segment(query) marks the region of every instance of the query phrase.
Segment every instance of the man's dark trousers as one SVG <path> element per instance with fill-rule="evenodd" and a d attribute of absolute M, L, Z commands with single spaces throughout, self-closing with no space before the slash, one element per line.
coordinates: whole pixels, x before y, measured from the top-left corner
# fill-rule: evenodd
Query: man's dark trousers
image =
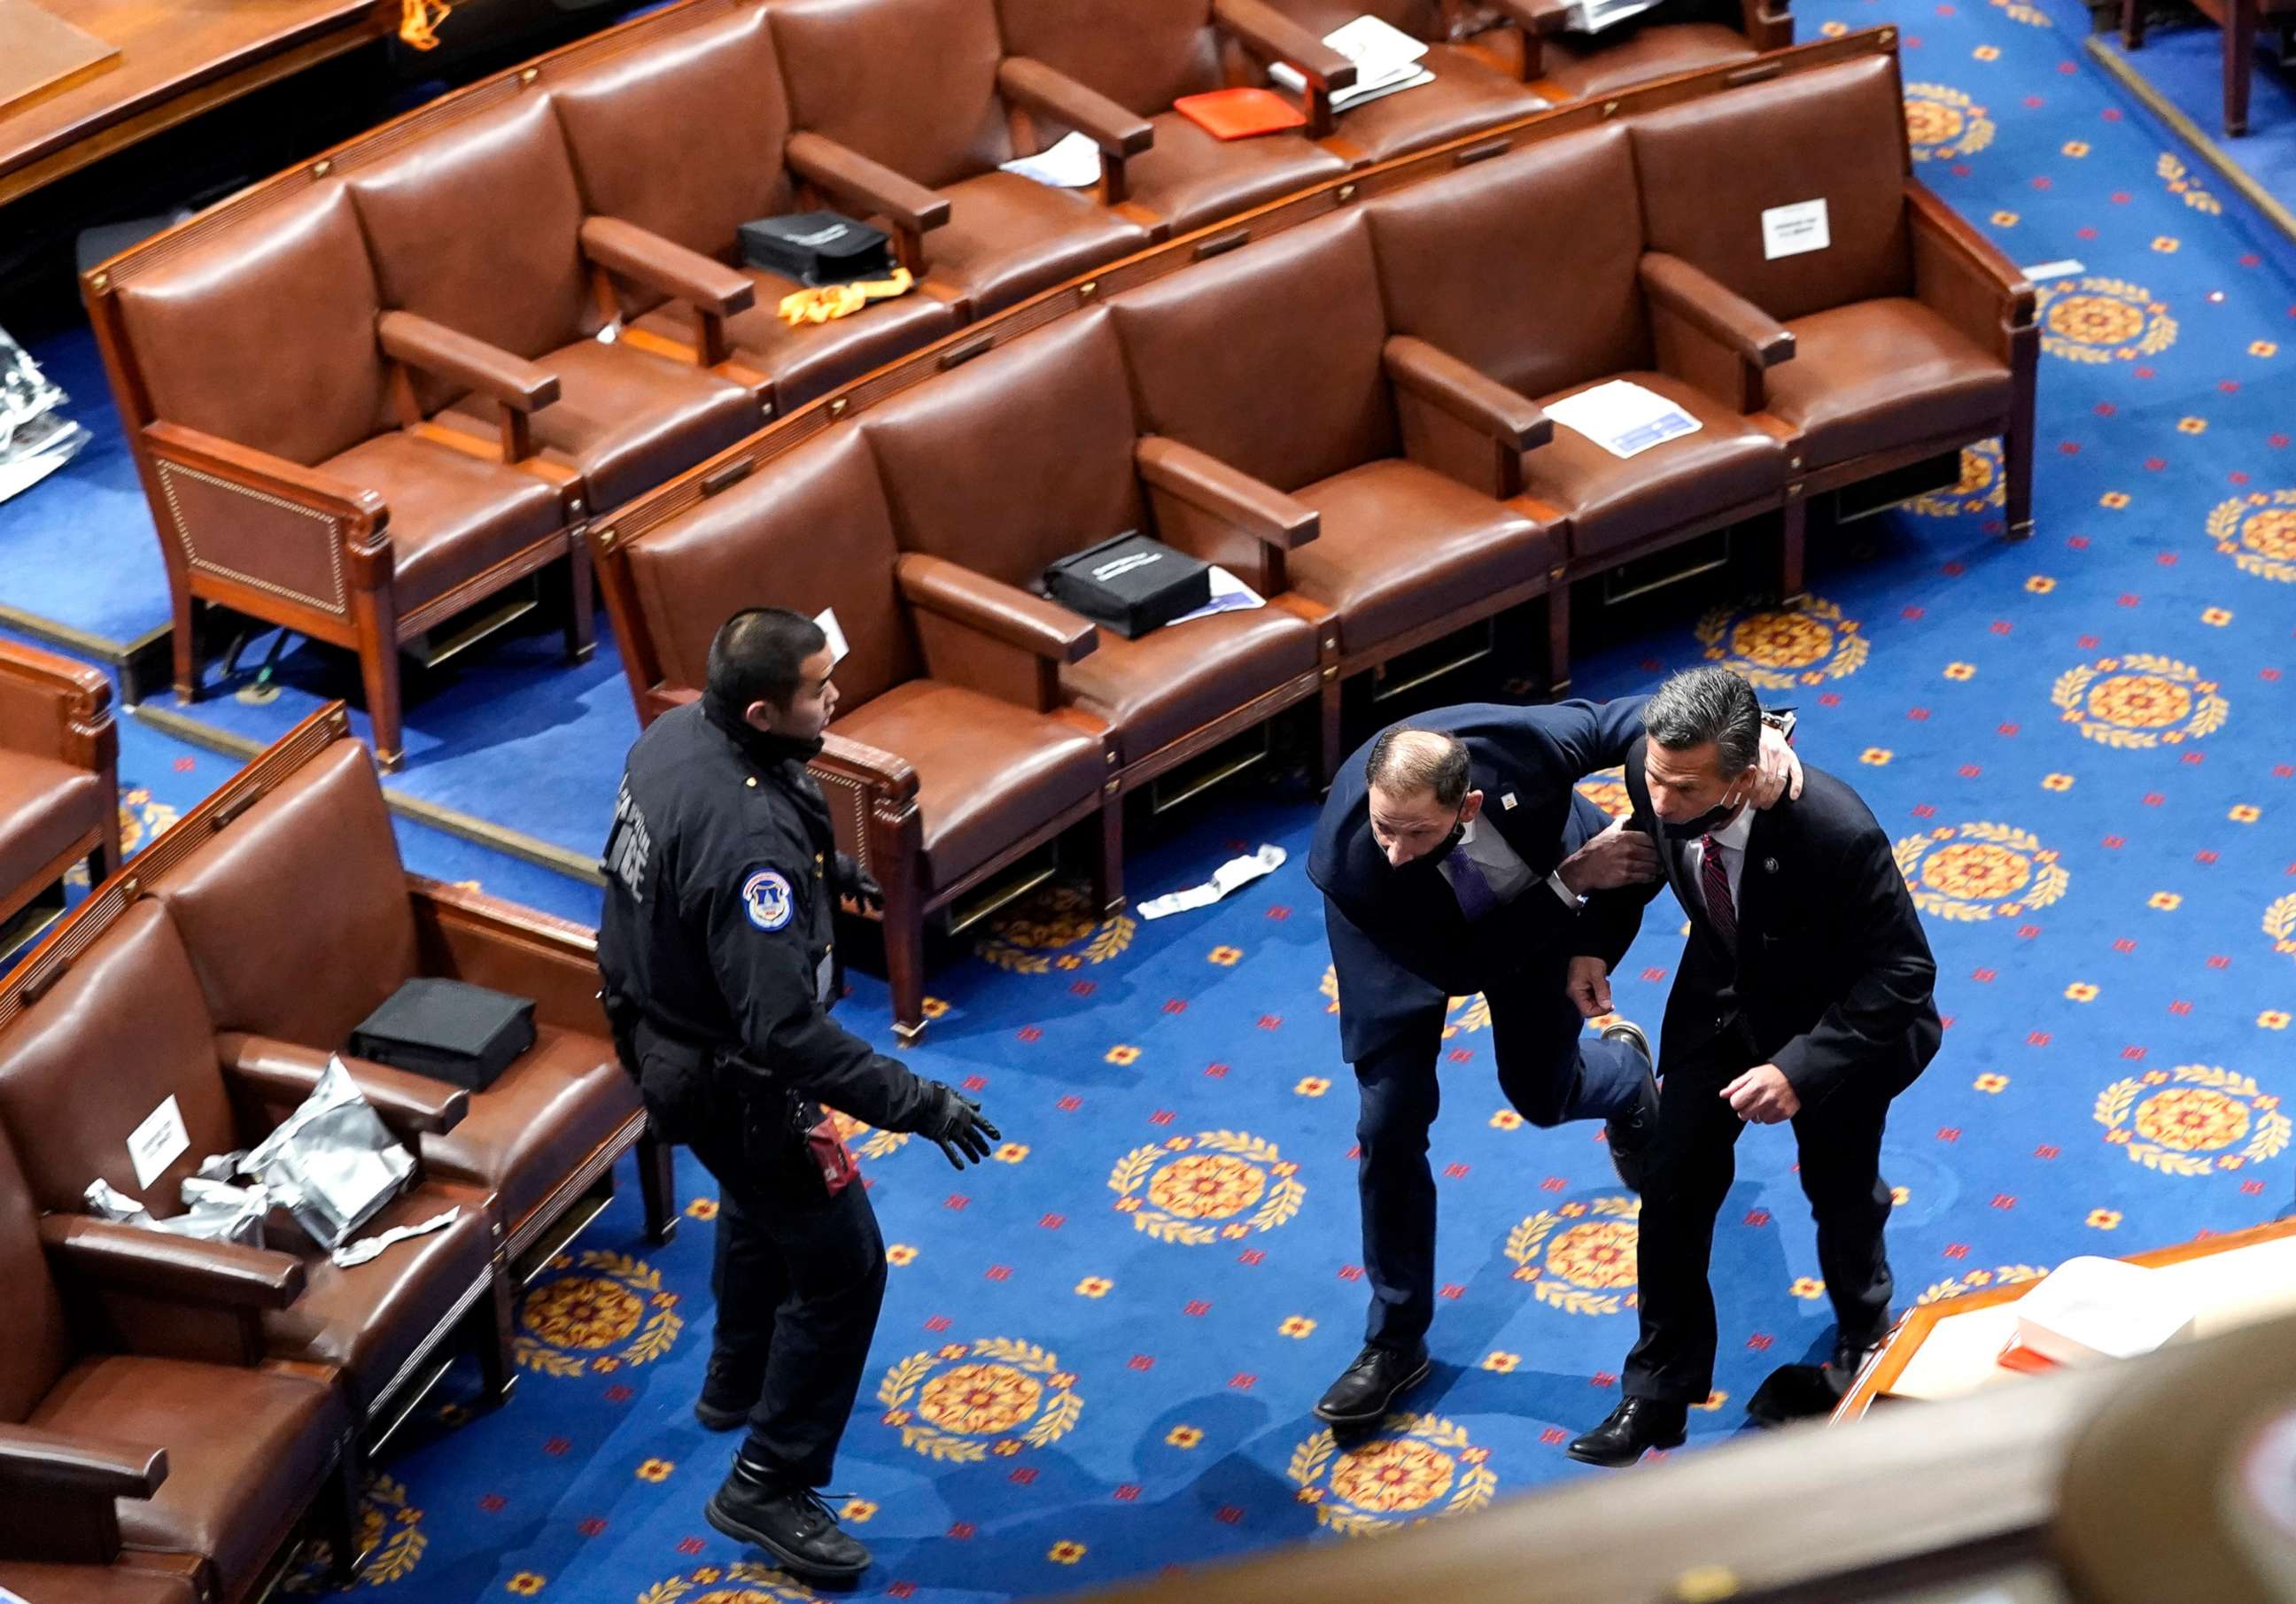
<path fill-rule="evenodd" d="M 1408 1352 L 1423 1340 L 1433 1316 L 1437 1195 L 1428 1158 L 1429 1133 L 1439 1106 L 1438 1065 L 1448 1000 L 1438 999 L 1355 1066 L 1361 1097 L 1357 1130 L 1364 1264 L 1374 1295 L 1365 1335 L 1369 1342 Z M 1491 1045 L 1502 1092 L 1529 1122 L 1545 1128 L 1570 1120 L 1603 1117 L 1635 1108 L 1646 1070 L 1639 1054 L 1624 1043 L 1586 1037 L 1584 1018 L 1566 994 L 1568 955 L 1560 954 L 1517 971 L 1500 992 L 1486 992 L 1491 1021 Z M 1608 826 L 1609 819 L 1589 801 L 1578 796 L 1564 831 L 1566 855 Z M 1520 896 L 1553 896 L 1551 888 L 1533 882 Z"/>
<path fill-rule="evenodd" d="M 1734 1146 L 1743 1125 L 1720 1091 L 1759 1060 L 1726 1034 L 1680 1060 L 1666 1060 L 1657 1129 L 1647 1152 L 1638 1233 L 1638 1300 L 1641 1333 L 1624 1366 L 1623 1395 L 1689 1404 L 1702 1404 L 1711 1392 L 1718 1331 L 1709 1265 L 1716 1220 L 1734 1177 Z M 1886 1095 L 1852 1077 L 1829 1096 L 1793 1117 L 1800 1182 L 1816 1220 L 1819 1267 L 1843 1338 L 1878 1338 L 1887 1322 L 1894 1287 L 1882 1240 L 1892 1194 L 1879 1174 L 1879 1155 L 1890 1100 Z"/>
<path fill-rule="evenodd" d="M 720 1185 L 712 1288 L 718 1303 L 715 1354 L 733 1375 L 762 1378 L 741 1457 L 769 1477 L 816 1487 L 828 1485 L 839 1444 L 861 1384 L 886 1282 L 884 1247 L 871 1202 L 857 1177 L 832 1199 L 820 1199 L 818 1183 L 794 1166 L 780 1094 L 751 1098 L 732 1075 L 690 1078 L 658 1074 L 664 1055 L 684 1056 L 642 1029 L 638 1039 L 647 1073 L 641 1076 L 650 1115 L 709 1170 Z M 657 1108 L 658 1093 L 677 1085 L 675 1105 Z"/>

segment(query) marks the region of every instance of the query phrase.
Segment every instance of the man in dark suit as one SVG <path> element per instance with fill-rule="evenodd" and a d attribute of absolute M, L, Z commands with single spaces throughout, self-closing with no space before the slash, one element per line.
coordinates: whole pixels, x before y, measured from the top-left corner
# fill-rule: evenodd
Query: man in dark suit
<path fill-rule="evenodd" d="M 1639 699 L 1519 708 L 1478 704 L 1447 708 L 1384 732 L 1342 765 L 1318 823 L 1307 872 L 1326 896 L 1326 923 L 1338 986 L 1342 1053 L 1355 1067 L 1362 1099 L 1357 1130 L 1365 1264 L 1373 1295 L 1365 1349 L 1316 1404 L 1318 1416 L 1341 1428 L 1373 1424 L 1431 1369 L 1424 1337 L 1432 1317 L 1436 1196 L 1428 1160 L 1428 1132 L 1438 1110 L 1437 1058 L 1450 998 L 1481 992 L 1488 1003 L 1499 1083 L 1513 1106 L 1540 1127 L 1578 1118 L 1606 1118 L 1613 1158 L 1629 1186 L 1659 1107 L 1646 1039 L 1637 1027 L 1620 1021 L 1590 1041 L 1564 987 L 1567 963 L 1579 951 L 1624 952 L 1581 945 L 1577 930 L 1585 894 L 1657 878 L 1658 856 L 1648 837 L 1617 828 L 1572 788 L 1583 775 L 1622 761 L 1641 730 Z M 1788 784 L 1792 757 L 1778 741 L 1775 787 Z"/>
<path fill-rule="evenodd" d="M 1886 1332 L 1893 1286 L 1882 1240 L 1892 1197 L 1878 1169 L 1888 1102 L 1919 1075 L 1940 1043 L 1931 953 L 1886 835 L 1849 787 L 1813 768 L 1800 798 L 1762 812 L 1747 810 L 1759 729 L 1756 697 L 1744 680 L 1723 668 L 1700 668 L 1669 680 L 1644 707 L 1647 737 L 1627 758 L 1632 826 L 1656 838 L 1668 879 L 1693 923 L 1663 1019 L 1660 1112 L 1646 1153 L 1639 1230 L 1639 1338 L 1625 1364 L 1622 1402 L 1603 1424 L 1569 1445 L 1573 1459 L 1617 1466 L 1683 1440 L 1687 1408 L 1710 1395 L 1718 1335 L 1708 1267 L 1715 1220 L 1734 1176 L 1734 1146 L 1744 1124 L 1793 1123 L 1801 1184 L 1816 1217 L 1820 1269 L 1838 1321 L 1831 1371 L 1847 1377 Z M 1571 965 L 1570 988 L 1584 1013 L 1607 1008 L 1610 956 L 1628 945 L 1654 885 L 1599 894 L 1580 921 L 1581 954 Z"/>

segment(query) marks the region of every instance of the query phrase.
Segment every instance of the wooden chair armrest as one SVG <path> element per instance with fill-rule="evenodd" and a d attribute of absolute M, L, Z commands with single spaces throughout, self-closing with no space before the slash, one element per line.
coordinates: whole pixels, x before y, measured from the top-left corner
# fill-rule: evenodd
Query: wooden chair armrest
<path fill-rule="evenodd" d="M 386 356 L 527 414 L 554 402 L 560 394 L 560 380 L 537 365 L 477 339 L 408 311 L 392 310 L 381 313 L 376 323 L 379 345 Z"/>

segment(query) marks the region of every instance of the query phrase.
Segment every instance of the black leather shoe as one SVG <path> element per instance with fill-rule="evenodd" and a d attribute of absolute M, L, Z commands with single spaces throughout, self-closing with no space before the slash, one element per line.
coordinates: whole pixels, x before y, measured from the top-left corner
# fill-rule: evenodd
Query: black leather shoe
<path fill-rule="evenodd" d="M 835 1514 L 812 1488 L 764 1477 L 737 1459 L 734 1469 L 705 1506 L 705 1518 L 718 1531 L 767 1551 L 782 1569 L 802 1580 L 835 1583 L 857 1578 L 873 1562 L 868 1549 L 840 1528 Z"/>
<path fill-rule="evenodd" d="M 762 1377 L 749 1366 L 729 1361 L 726 1356 L 713 1351 L 704 1384 L 693 1412 L 705 1428 L 715 1432 L 729 1430 L 746 1423 L 761 1391 Z"/>
<path fill-rule="evenodd" d="M 1854 1384 L 1857 1373 L 1887 1338 L 1887 1329 L 1872 1335 L 1838 1335 L 1825 1368 L 1829 1380 L 1838 1394 L 1844 1393 Z"/>
<path fill-rule="evenodd" d="M 1644 1177 L 1644 1159 L 1656 1130 L 1659 1113 L 1659 1092 L 1652 1067 L 1653 1061 L 1647 1038 L 1640 1026 L 1620 1019 L 1603 1028 L 1602 1039 L 1624 1041 L 1638 1052 L 1644 1063 L 1644 1076 L 1636 1107 L 1625 1113 L 1611 1117 L 1605 1124 L 1611 1160 L 1622 1183 L 1639 1195 Z"/>
<path fill-rule="evenodd" d="M 1606 1467 L 1625 1467 L 1636 1462 L 1647 1449 L 1677 1447 L 1685 1440 L 1686 1406 L 1681 1404 L 1632 1396 L 1624 1399 L 1601 1426 L 1572 1441 L 1566 1451 L 1571 1459 Z"/>
<path fill-rule="evenodd" d="M 1397 1398 L 1429 1376 L 1432 1363 L 1423 1345 L 1406 1351 L 1374 1344 L 1366 1346 L 1337 1380 L 1324 1393 L 1313 1412 L 1319 1419 L 1341 1428 L 1372 1427 L 1382 1421 Z"/>

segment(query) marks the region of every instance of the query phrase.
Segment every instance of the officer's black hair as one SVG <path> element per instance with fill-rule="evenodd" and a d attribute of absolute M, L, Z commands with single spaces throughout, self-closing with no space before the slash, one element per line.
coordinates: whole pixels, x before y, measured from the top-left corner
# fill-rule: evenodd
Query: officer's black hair
<path fill-rule="evenodd" d="M 786 709 L 801 684 L 803 659 L 824 650 L 828 640 L 815 620 L 788 609 L 768 607 L 742 610 L 727 619 L 712 640 L 707 664 L 708 692 L 712 700 L 738 716 L 757 701 L 766 701 L 777 709 Z"/>
<path fill-rule="evenodd" d="M 1734 671 L 1718 666 L 1706 666 L 1681 672 L 1666 681 L 1644 705 L 1644 722 L 1648 740 L 1670 751 L 1683 751 L 1713 741 L 1717 748 L 1717 767 L 1723 778 L 1734 778 L 1759 760 L 1761 710 L 1751 685 Z"/>
<path fill-rule="evenodd" d="M 1431 791 L 1438 805 L 1450 810 L 1461 806 L 1472 778 L 1466 745 L 1452 734 L 1398 724 L 1382 732 L 1374 741 L 1366 762 L 1366 783 L 1408 795 L 1423 789 Z M 1398 738 L 1407 735 L 1426 738 L 1406 743 L 1401 751 L 1396 749 Z"/>

